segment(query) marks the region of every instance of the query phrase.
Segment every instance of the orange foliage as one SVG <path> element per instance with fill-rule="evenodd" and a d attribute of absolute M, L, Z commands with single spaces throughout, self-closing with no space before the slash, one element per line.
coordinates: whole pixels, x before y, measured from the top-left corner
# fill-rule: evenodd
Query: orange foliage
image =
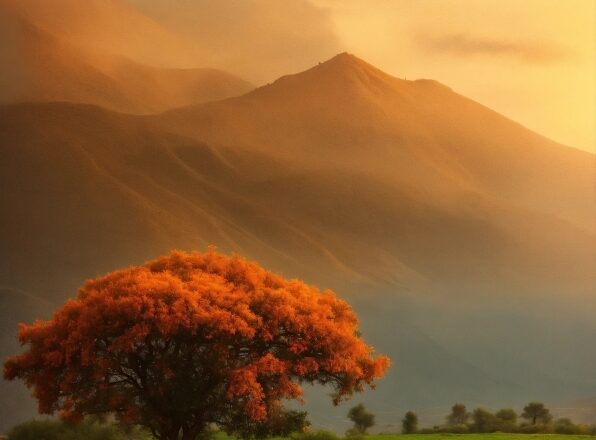
<path fill-rule="evenodd" d="M 211 422 L 224 427 L 241 414 L 256 422 L 267 420 L 268 411 L 284 399 L 301 398 L 301 382 L 329 384 L 334 388 L 334 401 L 338 402 L 383 375 L 389 364 L 387 357 L 373 355 L 373 350 L 357 334 L 358 321 L 350 306 L 329 291 L 322 292 L 297 280 L 286 280 L 238 257 L 222 256 L 212 249 L 204 254 L 175 252 L 141 266 L 124 269 L 85 283 L 75 299 L 68 301 L 49 321 L 20 326 L 19 339 L 28 349 L 6 361 L 4 372 L 5 379 L 21 378 L 33 389 L 42 413 L 60 412 L 64 417 L 75 419 L 86 413 L 111 412 L 118 414 L 126 421 L 147 424 L 159 438 L 176 438 L 180 429 L 199 431 Z"/>

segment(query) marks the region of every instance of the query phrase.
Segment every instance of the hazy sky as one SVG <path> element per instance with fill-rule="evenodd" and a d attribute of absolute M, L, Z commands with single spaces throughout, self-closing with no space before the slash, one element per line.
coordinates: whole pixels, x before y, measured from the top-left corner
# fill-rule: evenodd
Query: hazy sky
<path fill-rule="evenodd" d="M 596 151 L 596 1 L 590 0 L 317 0 L 318 4 L 330 8 L 336 32 L 344 45 L 392 74 L 412 78 L 427 77 L 436 79 L 535 130 L 558 141 L 591 151 Z"/>
<path fill-rule="evenodd" d="M 199 49 L 197 59 L 243 75 L 257 84 L 270 81 L 283 74 L 302 70 L 341 51 L 347 50 L 398 77 L 437 79 L 456 90 L 557 141 L 591 151 L 596 151 L 596 2 L 591 0 L 253 0 L 129 0 L 159 22 L 193 40 Z"/>

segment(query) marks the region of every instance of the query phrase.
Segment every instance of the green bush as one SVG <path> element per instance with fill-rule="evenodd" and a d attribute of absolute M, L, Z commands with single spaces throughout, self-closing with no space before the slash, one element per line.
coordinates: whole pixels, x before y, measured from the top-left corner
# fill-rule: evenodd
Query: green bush
<path fill-rule="evenodd" d="M 555 432 L 561 434 L 579 434 L 580 430 L 579 426 L 575 425 L 569 418 L 561 418 L 556 420 L 554 427 Z"/>
<path fill-rule="evenodd" d="M 553 426 L 550 424 L 538 424 L 534 425 L 530 424 L 523 424 L 518 427 L 517 432 L 527 434 L 550 433 L 554 432 Z"/>
<path fill-rule="evenodd" d="M 8 440 L 148 440 L 152 437 L 136 429 L 132 429 L 127 432 L 120 430 L 116 425 L 109 423 L 103 423 L 96 420 L 87 419 L 78 424 L 70 424 L 57 420 L 36 420 L 25 422 L 14 427 L 8 434 Z"/>
<path fill-rule="evenodd" d="M 8 440 L 55 440 L 60 439 L 64 431 L 64 427 L 58 422 L 49 420 L 39 421 L 34 420 L 20 424 L 11 429 L 11 430 L 8 434 Z"/>
<path fill-rule="evenodd" d="M 335 433 L 329 431 L 323 430 L 318 430 L 316 431 L 300 433 L 293 434 L 291 437 L 292 440 L 341 440 Z"/>
<path fill-rule="evenodd" d="M 456 425 L 451 425 L 443 427 L 438 428 L 437 427 L 436 432 L 447 433 L 462 434 L 469 433 L 470 431 L 470 426 L 467 424 L 454 424 Z"/>

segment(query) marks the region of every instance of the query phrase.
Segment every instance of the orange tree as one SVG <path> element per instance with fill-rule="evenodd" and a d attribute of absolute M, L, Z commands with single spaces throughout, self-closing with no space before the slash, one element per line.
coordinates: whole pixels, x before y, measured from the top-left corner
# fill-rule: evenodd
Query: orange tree
<path fill-rule="evenodd" d="M 211 250 L 204 254 L 175 252 L 141 266 L 124 269 L 85 283 L 75 299 L 69 301 L 49 320 L 21 326 L 19 336 L 25 351 L 8 359 L 4 367 L 4 377 L 9 380 L 20 378 L 33 390 L 41 413 L 59 412 L 64 419 L 76 420 L 87 414 L 115 414 L 124 422 L 146 425 L 159 440 L 193 440 L 214 424 L 231 433 L 246 432 L 246 427 L 258 428 L 267 423 L 270 414 L 279 414 L 282 400 L 301 398 L 301 383 L 317 383 L 332 386 L 334 404 L 373 383 L 388 369 L 389 361 L 385 356 L 375 356 L 373 350 L 359 336 L 357 318 L 350 306 L 329 291 L 322 291 L 296 280 L 288 281 L 238 257 L 228 257 Z"/>

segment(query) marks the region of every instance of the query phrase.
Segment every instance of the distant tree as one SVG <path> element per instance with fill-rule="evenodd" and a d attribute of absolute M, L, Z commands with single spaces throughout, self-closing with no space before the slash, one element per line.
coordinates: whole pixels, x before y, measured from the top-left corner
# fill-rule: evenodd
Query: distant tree
<path fill-rule="evenodd" d="M 350 409 L 348 413 L 348 417 L 354 424 L 353 428 L 352 433 L 365 434 L 370 427 L 374 426 L 375 422 L 375 417 L 373 413 L 368 412 L 363 404 L 358 404 Z"/>
<path fill-rule="evenodd" d="M 545 407 L 543 403 L 537 402 L 531 402 L 523 408 L 523 411 L 521 417 L 529 421 L 532 425 L 536 425 L 537 423 L 546 424 L 552 420 L 552 416 L 549 410 Z"/>
<path fill-rule="evenodd" d="M 406 434 L 410 434 L 414 433 L 418 431 L 418 415 L 411 411 L 406 412 L 402 421 L 402 433 Z"/>
<path fill-rule="evenodd" d="M 517 413 L 512 409 L 500 409 L 495 415 L 497 426 L 497 430 L 505 432 L 513 432 L 517 425 Z"/>
<path fill-rule="evenodd" d="M 48 321 L 21 326 L 19 338 L 26 351 L 8 359 L 4 366 L 4 377 L 9 380 L 20 379 L 33 388 L 42 413 L 59 412 L 63 418 L 77 422 L 84 414 L 115 414 L 124 423 L 145 425 L 160 440 L 194 440 L 214 425 L 229 432 L 267 422 L 284 400 L 299 398 L 302 393 L 300 383 L 317 383 L 331 385 L 335 404 L 350 396 L 383 375 L 389 364 L 387 357 L 374 357 L 373 350 L 357 334 L 358 319 L 349 305 L 328 291 L 324 292 L 296 280 L 288 281 L 238 257 L 218 255 L 213 249 L 205 254 L 175 252 L 139 267 L 131 267 L 85 283 L 74 300 L 69 301 Z"/>
<path fill-rule="evenodd" d="M 451 409 L 451 413 L 447 417 L 447 421 L 448 425 L 462 425 L 466 424 L 470 417 L 470 413 L 467 410 L 465 404 L 456 403 L 458 404 L 453 405 Z"/>
<path fill-rule="evenodd" d="M 561 434 L 579 434 L 581 431 L 580 427 L 576 425 L 568 418 L 560 418 L 555 421 L 554 428 L 555 432 Z"/>
<path fill-rule="evenodd" d="M 476 408 L 472 414 L 472 430 L 476 432 L 485 433 L 491 432 L 495 431 L 496 417 L 491 413 L 487 410 L 483 408 Z"/>

